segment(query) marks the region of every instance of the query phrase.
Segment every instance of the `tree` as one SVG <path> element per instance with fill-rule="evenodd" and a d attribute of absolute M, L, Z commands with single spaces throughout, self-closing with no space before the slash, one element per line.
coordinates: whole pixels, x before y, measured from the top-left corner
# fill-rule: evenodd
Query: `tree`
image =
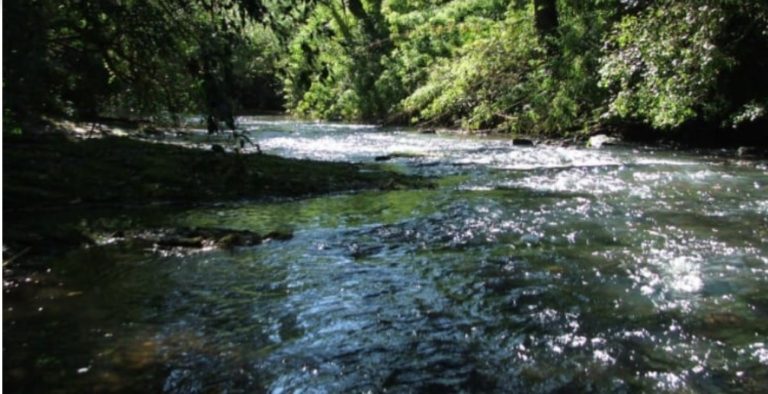
<path fill-rule="evenodd" d="M 540 35 L 545 38 L 553 36 L 559 25 L 557 7 L 557 0 L 533 0 L 533 3 L 535 11 L 535 26 Z"/>
<path fill-rule="evenodd" d="M 258 67 L 270 68 L 272 60 L 264 59 L 254 62 L 241 54 L 254 55 L 258 50 L 271 51 L 269 40 L 253 36 L 271 34 L 254 26 L 264 10 L 260 2 L 248 0 L 152 0 L 121 1 L 117 0 L 38 0 L 32 1 L 10 0 L 4 4 L 5 15 L 18 23 L 5 25 L 4 88 L 6 108 L 14 117 L 24 118 L 46 115 L 91 118 L 106 114 L 122 116 L 160 115 L 164 113 L 207 112 L 216 122 L 221 121 L 233 128 L 233 114 L 236 109 L 238 96 L 236 86 L 250 86 L 253 79 L 264 74 L 253 70 Z"/>
<path fill-rule="evenodd" d="M 711 128 L 738 126 L 764 119 L 768 98 L 768 5 L 762 2 L 735 2 L 720 0 L 703 5 L 695 1 L 666 2 L 649 7 L 638 13 L 625 15 L 610 36 L 601 63 L 601 85 L 612 92 L 608 117 L 636 119 L 662 129 L 678 128 L 690 122 L 697 122 Z"/>

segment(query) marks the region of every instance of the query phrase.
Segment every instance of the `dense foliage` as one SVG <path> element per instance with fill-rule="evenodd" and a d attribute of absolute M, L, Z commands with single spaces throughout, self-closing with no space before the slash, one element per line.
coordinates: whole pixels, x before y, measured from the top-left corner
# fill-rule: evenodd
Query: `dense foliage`
<path fill-rule="evenodd" d="M 765 124 L 768 101 L 768 3 L 757 0 L 671 0 L 654 2 L 642 0 L 261 0 L 202 0 L 14 1 L 4 4 L 6 22 L 4 91 L 7 110 L 16 115 L 47 113 L 86 115 L 109 113 L 207 112 L 221 118 L 219 111 L 284 107 L 294 114 L 307 117 L 459 126 L 463 128 L 562 135 L 600 127 L 631 124 L 662 130 L 682 128 L 693 125 L 714 128 L 755 128 Z"/>
<path fill-rule="evenodd" d="M 261 97 L 248 94 L 255 90 L 269 92 L 274 81 L 273 66 L 276 41 L 270 30 L 252 21 L 263 13 L 261 8 L 244 1 L 224 0 L 193 1 L 173 0 L 106 0 L 92 1 L 70 0 L 12 0 L 3 3 L 4 26 L 3 89 L 6 116 L 21 118 L 42 115 L 54 115 L 88 119 L 104 115 L 133 116 L 207 112 L 224 121 L 229 113 Z"/>
<path fill-rule="evenodd" d="M 373 41 L 365 34 L 364 26 L 351 15 L 339 22 L 343 2 L 331 1 L 316 7 L 302 28 L 292 39 L 290 70 L 284 77 L 289 109 L 301 115 L 329 117 L 375 119 L 454 125 L 474 129 L 563 134 L 618 123 L 637 123 L 660 129 L 680 127 L 691 122 L 718 127 L 738 126 L 765 120 L 765 108 L 768 103 L 768 3 L 757 1 L 674 1 L 652 2 L 612 0 L 578 1 L 509 1 L 483 0 L 423 1 L 392 0 L 366 3 L 371 13 L 383 15 L 389 35 Z M 375 82 L 357 83 L 360 74 Z M 389 40 L 384 54 L 379 50 L 383 40 Z"/>

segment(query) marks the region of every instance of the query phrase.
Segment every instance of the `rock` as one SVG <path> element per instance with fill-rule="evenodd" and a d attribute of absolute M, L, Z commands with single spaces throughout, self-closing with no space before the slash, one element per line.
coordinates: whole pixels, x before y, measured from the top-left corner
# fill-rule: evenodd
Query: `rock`
<path fill-rule="evenodd" d="M 512 143 L 516 146 L 533 146 L 534 142 L 530 139 L 524 138 L 513 138 Z"/>
<path fill-rule="evenodd" d="M 392 153 L 385 155 L 375 157 L 375 161 L 388 161 L 394 159 L 400 158 L 407 159 L 412 159 L 421 158 L 425 156 L 423 153 L 415 152 L 392 152 Z"/>
<path fill-rule="evenodd" d="M 293 238 L 293 233 L 289 230 L 276 230 L 266 234 L 265 239 L 267 239 L 283 241 L 289 240 Z"/>
<path fill-rule="evenodd" d="M 600 148 L 604 146 L 611 146 L 616 145 L 620 142 L 617 138 L 611 137 L 603 134 L 599 134 L 594 136 L 590 137 L 587 143 L 587 147 L 596 148 Z"/>
<path fill-rule="evenodd" d="M 285 240 L 290 239 L 293 234 L 289 231 L 277 231 L 269 233 L 264 237 L 257 233 L 246 230 L 235 230 L 215 228 L 171 228 L 169 229 L 151 230 L 127 235 L 126 239 L 150 243 L 161 248 L 190 248 L 197 249 L 211 246 L 223 249 L 229 249 L 237 247 L 258 245 L 266 239 Z"/>
<path fill-rule="evenodd" d="M 760 151 L 759 149 L 755 147 L 742 146 L 737 149 L 737 156 L 740 157 L 756 157 L 760 155 Z"/>
<path fill-rule="evenodd" d="M 264 238 L 257 234 L 253 233 L 249 234 L 231 234 L 221 238 L 217 243 L 216 246 L 224 248 L 240 247 L 245 246 L 252 246 L 260 244 Z"/>
<path fill-rule="evenodd" d="M 223 249 L 229 249 L 234 247 L 239 246 L 244 242 L 237 234 L 227 234 L 216 241 L 216 246 Z"/>
<path fill-rule="evenodd" d="M 211 146 L 211 150 L 216 153 L 225 153 L 226 151 L 223 146 L 222 146 L 218 144 L 214 144 Z"/>
<path fill-rule="evenodd" d="M 547 266 L 546 269 L 550 274 L 557 275 L 564 273 L 565 269 L 561 266 L 557 265 L 549 265 L 551 266 Z"/>
<path fill-rule="evenodd" d="M 246 230 L 235 230 L 211 228 L 206 228 L 204 229 L 192 229 L 193 234 L 204 237 L 207 241 L 206 243 L 211 244 L 217 247 L 226 249 L 235 247 L 246 246 L 251 246 L 259 244 L 263 241 L 263 237 L 257 233 Z"/>
<path fill-rule="evenodd" d="M 352 257 L 355 259 L 359 259 L 373 255 L 383 250 L 384 246 L 382 245 L 361 245 L 354 243 L 350 245 L 349 244 L 348 248 Z"/>
<path fill-rule="evenodd" d="M 729 312 L 713 312 L 704 317 L 704 323 L 708 326 L 716 328 L 721 328 L 724 326 L 736 326 L 741 324 L 745 321 L 743 318 L 733 313 Z"/>
<path fill-rule="evenodd" d="M 429 128 L 427 129 L 421 129 L 417 131 L 421 134 L 435 134 L 438 132 L 434 129 L 429 129 Z"/>
<path fill-rule="evenodd" d="M 171 248 L 175 247 L 198 248 L 202 248 L 204 245 L 204 239 L 201 237 L 194 237 L 190 238 L 177 236 L 173 235 L 170 235 L 159 238 L 155 242 L 156 245 L 162 247 L 167 247 Z"/>

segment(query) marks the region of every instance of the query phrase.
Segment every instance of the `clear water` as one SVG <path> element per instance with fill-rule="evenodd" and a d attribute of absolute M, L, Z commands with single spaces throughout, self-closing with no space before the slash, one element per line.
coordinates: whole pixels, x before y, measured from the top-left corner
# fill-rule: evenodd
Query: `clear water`
<path fill-rule="evenodd" d="M 336 195 L 298 201 L 234 203 L 190 209 L 148 208 L 143 210 L 49 215 L 46 220 L 81 220 L 107 228 L 187 225 L 268 231 L 279 227 L 294 230 L 294 239 L 230 251 L 215 250 L 189 254 L 164 254 L 112 242 L 35 260 L 34 270 L 6 273 L 3 323 L 4 386 L 8 392 L 329 392 L 550 392 L 554 391 L 647 392 L 759 392 L 768 387 L 768 162 L 739 162 L 712 154 L 629 149 L 599 150 L 547 147 L 516 147 L 506 140 L 439 136 L 361 126 L 244 117 L 243 122 L 265 152 L 295 157 L 368 163 L 385 154 L 408 154 L 385 163 L 394 170 L 434 177 L 438 188 Z M 202 132 L 178 143 L 202 143 L 209 139 Z"/>

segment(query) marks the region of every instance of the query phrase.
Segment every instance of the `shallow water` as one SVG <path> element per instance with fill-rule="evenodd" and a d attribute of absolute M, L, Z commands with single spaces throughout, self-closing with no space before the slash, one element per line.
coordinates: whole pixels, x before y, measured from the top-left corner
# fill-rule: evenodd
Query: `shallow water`
<path fill-rule="evenodd" d="M 107 229 L 148 226 L 209 226 L 268 231 L 278 228 L 293 230 L 295 238 L 232 251 L 213 250 L 190 254 L 159 253 L 105 240 L 101 245 L 34 260 L 30 270 L 5 275 L 4 325 L 4 385 L 7 392 L 160 391 L 172 393 L 219 392 L 550 392 L 554 391 L 759 392 L 768 386 L 768 162 L 739 162 L 710 152 L 672 152 L 642 148 L 602 150 L 548 147 L 514 147 L 509 140 L 450 137 L 371 127 L 246 117 L 241 120 L 264 151 L 291 157 L 366 162 L 387 154 L 397 156 L 383 164 L 393 170 L 435 177 L 436 189 L 341 194 L 294 201 L 229 203 L 191 209 L 146 208 L 132 211 L 73 213 L 49 220 L 78 220 Z M 202 132 L 179 143 L 204 143 L 209 138 Z"/>

